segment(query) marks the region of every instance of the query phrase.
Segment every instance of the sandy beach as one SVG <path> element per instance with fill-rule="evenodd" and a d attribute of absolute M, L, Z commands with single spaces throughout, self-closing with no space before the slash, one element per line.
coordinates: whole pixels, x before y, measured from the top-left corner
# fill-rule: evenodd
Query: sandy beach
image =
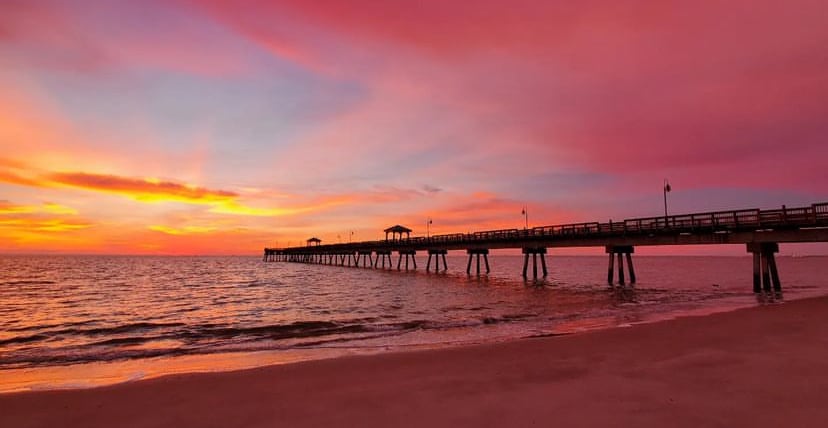
<path fill-rule="evenodd" d="M 712 315 L 557 337 L 529 339 L 500 344 L 331 359 L 223 373 L 180 375 L 93 389 L 0 394 L 0 427 L 130 427 L 197 426 L 201 427 L 328 426 L 378 427 L 385 426 L 687 426 L 823 426 L 828 417 L 828 329 L 824 321 L 828 308 L 828 298 L 817 298 Z"/>

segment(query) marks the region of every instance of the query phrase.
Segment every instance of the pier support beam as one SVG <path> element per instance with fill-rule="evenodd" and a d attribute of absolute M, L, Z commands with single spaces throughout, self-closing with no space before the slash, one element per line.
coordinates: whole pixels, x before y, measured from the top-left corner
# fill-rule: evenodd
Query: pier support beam
<path fill-rule="evenodd" d="M 397 270 L 401 270 L 401 262 L 404 256 L 405 258 L 405 270 L 408 271 L 409 269 L 409 257 L 413 264 L 413 269 L 417 269 L 416 258 L 415 259 L 416 251 L 414 250 L 401 250 L 397 252 L 399 256 L 397 266 Z"/>
<path fill-rule="evenodd" d="M 629 272 L 630 283 L 633 284 L 636 282 L 636 277 L 633 263 L 631 255 L 634 251 L 634 246 L 606 246 L 604 251 L 609 255 L 608 274 L 607 278 L 608 284 L 613 285 L 614 267 L 614 259 L 617 258 L 618 282 L 621 286 L 625 284 L 624 262 L 624 256 L 626 256 L 627 265 Z"/>
<path fill-rule="evenodd" d="M 537 280 L 538 276 L 538 265 L 537 261 L 539 255 L 541 260 L 542 272 L 544 278 L 548 276 L 548 272 L 545 260 L 545 255 L 547 252 L 547 248 L 543 247 L 527 247 L 522 249 L 524 256 L 524 262 L 522 274 L 523 278 L 527 280 L 528 276 L 527 273 L 530 253 L 532 256 L 533 280 Z"/>
<path fill-rule="evenodd" d="M 391 250 L 379 250 L 375 252 L 376 256 L 376 260 L 375 260 L 373 265 L 376 269 L 380 267 L 380 258 L 382 262 L 382 269 L 386 269 L 386 260 L 388 263 L 389 269 L 393 267 L 391 256 Z"/>
<path fill-rule="evenodd" d="M 430 271 L 431 262 L 433 256 L 435 260 L 435 272 L 440 272 L 440 257 L 442 256 L 444 271 L 448 270 L 446 259 L 447 249 L 429 249 L 428 252 L 427 271 Z"/>
<path fill-rule="evenodd" d="M 467 274 L 470 275 L 471 271 L 472 258 L 476 256 L 476 273 L 478 276 L 481 274 L 480 263 L 480 256 L 483 255 L 485 264 L 486 272 L 487 275 L 490 271 L 489 263 L 488 259 L 489 249 L 468 249 L 467 253 L 469 256 L 467 267 Z"/>
<path fill-rule="evenodd" d="M 779 250 L 778 243 L 770 242 L 754 242 L 746 244 L 747 252 L 753 253 L 753 292 L 758 293 L 763 291 L 770 292 L 772 287 L 774 292 L 781 292 L 782 288 L 775 260 L 775 255 Z"/>
<path fill-rule="evenodd" d="M 358 268 L 361 262 L 362 266 L 366 268 L 370 265 L 373 269 L 374 265 L 371 251 L 358 251 L 357 254 L 356 265 Z"/>

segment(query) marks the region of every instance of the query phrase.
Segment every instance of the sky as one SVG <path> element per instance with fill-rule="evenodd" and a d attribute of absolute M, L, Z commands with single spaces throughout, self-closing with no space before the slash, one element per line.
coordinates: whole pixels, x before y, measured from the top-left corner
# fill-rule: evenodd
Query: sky
<path fill-rule="evenodd" d="M 104 0 L 1 0 L 0 5 L 0 253 L 258 254 L 262 247 L 298 245 L 314 235 L 329 243 L 382 238 L 384 227 L 402 223 L 421 235 L 523 227 L 525 205 L 532 226 L 662 215 L 662 182 L 670 180 L 669 209 L 675 213 L 807 205 L 828 200 L 828 48 L 828 4 L 824 1 L 614 1 L 276 0 Z"/>

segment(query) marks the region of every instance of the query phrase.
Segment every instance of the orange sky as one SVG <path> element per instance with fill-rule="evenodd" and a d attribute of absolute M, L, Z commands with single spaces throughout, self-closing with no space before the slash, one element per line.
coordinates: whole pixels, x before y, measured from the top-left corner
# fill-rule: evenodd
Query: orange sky
<path fill-rule="evenodd" d="M 828 75 L 826 2 L 803 1 L 662 2 L 616 1 L 554 2 L 535 0 L 465 2 L 339 1 L 41 1 L 4 3 L 0 29 L 0 252 L 41 252 L 151 254 L 256 254 L 265 246 L 295 245 L 314 235 L 327 242 L 381 238 L 383 228 L 401 222 L 423 236 L 428 217 L 434 234 L 523 227 L 522 206 L 528 206 L 530 226 L 660 215 L 662 180 L 673 182 L 672 213 L 804 205 L 828 200 L 824 160 L 828 154 Z M 805 252 L 826 252 L 824 247 L 803 247 Z"/>

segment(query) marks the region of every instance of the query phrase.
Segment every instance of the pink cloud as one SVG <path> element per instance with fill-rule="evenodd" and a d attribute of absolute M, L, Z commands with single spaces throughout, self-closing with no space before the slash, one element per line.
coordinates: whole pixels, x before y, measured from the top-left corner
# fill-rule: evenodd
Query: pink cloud
<path fill-rule="evenodd" d="M 109 73 L 123 69 L 151 69 L 214 77 L 222 77 L 249 73 L 251 69 L 245 57 L 238 52 L 240 46 L 224 34 L 194 23 L 179 11 L 174 3 L 133 3 L 90 2 L 82 6 L 58 1 L 35 2 L 14 1 L 4 4 L 0 20 L 0 43 L 14 47 L 10 50 L 37 67 L 82 73 Z"/>
<path fill-rule="evenodd" d="M 622 175 L 651 171 L 658 175 L 692 169 L 699 185 L 802 186 L 815 191 L 826 183 L 812 162 L 828 154 L 822 140 L 828 129 L 823 118 L 828 116 L 828 79 L 824 78 L 828 60 L 821 46 L 828 44 L 828 29 L 823 22 L 828 9 L 824 2 L 802 1 L 790 3 L 759 1 L 672 3 L 594 1 L 574 3 L 517 0 L 505 8 L 502 2 L 340 2 L 282 2 L 261 6 L 254 11 L 259 20 L 291 19 L 295 27 L 312 28 L 309 39 L 294 40 L 291 49 L 336 67 L 340 75 L 359 81 L 382 101 L 356 105 L 342 124 L 329 123 L 327 133 L 334 141 L 353 140 L 339 146 L 360 152 L 360 144 L 376 144 L 363 129 L 378 130 L 388 115 L 402 120 L 380 131 L 398 147 L 413 150 L 405 137 L 395 138 L 386 131 L 405 129 L 406 122 L 422 129 L 425 146 L 440 136 L 429 131 L 452 122 L 453 144 L 491 163 L 491 159 L 512 160 L 511 173 L 566 167 Z M 423 116 L 410 114 L 421 101 L 425 110 L 445 107 L 451 118 L 423 123 Z M 761 170 L 775 164 L 797 165 L 797 173 L 783 178 Z M 284 41 L 290 39 L 262 30 L 254 37 Z M 247 27 L 237 11 L 229 18 L 238 29 Z M 332 42 L 347 46 L 345 53 L 330 50 Z M 477 124 L 477 129 L 457 123 Z"/>

